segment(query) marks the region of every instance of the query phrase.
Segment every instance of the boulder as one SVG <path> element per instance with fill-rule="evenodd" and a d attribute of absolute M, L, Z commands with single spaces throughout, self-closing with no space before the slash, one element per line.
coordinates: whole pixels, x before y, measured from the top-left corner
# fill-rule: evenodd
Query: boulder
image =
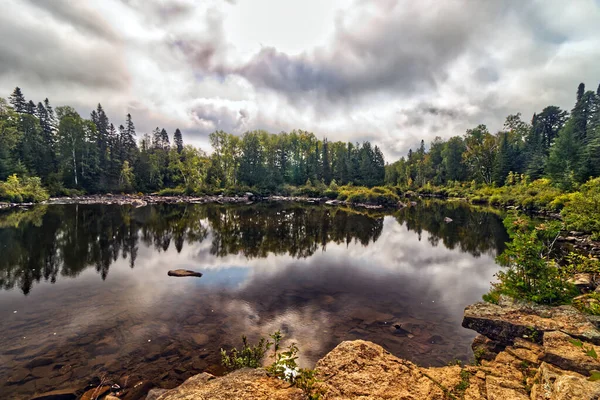
<path fill-rule="evenodd" d="M 327 389 L 327 399 L 341 400 L 346 399 L 446 399 L 444 388 L 454 388 L 460 382 L 460 374 L 461 368 L 457 366 L 438 368 L 422 369 L 410 362 L 394 356 L 380 346 L 370 342 L 361 340 L 342 342 L 317 363 L 316 370 Z"/>
<path fill-rule="evenodd" d="M 444 220 L 445 223 L 449 223 L 453 221 L 454 220 L 448 217 L 445 217 Z"/>
<path fill-rule="evenodd" d="M 148 393 L 146 399 L 144 400 L 158 400 L 159 397 L 163 394 L 169 391 L 167 390 L 169 389 L 151 389 Z"/>
<path fill-rule="evenodd" d="M 568 280 L 568 281 L 576 286 L 579 290 L 585 290 L 583 291 L 592 290 L 596 287 L 593 277 L 592 273 L 578 273 Z"/>
<path fill-rule="evenodd" d="M 541 365 L 535 377 L 530 396 L 531 400 L 570 400 L 574 399 L 583 400 L 594 400 L 600 398 L 600 381 L 590 381 L 584 376 L 574 372 L 561 370 L 550 365 L 544 362 Z"/>
<path fill-rule="evenodd" d="M 178 387 L 160 394 L 155 400 L 176 400 L 199 399 L 224 400 L 234 398 L 248 400 L 270 399 L 275 400 L 303 400 L 302 391 L 281 380 L 268 376 L 265 370 L 257 369 L 241 369 L 217 379 L 212 374 L 204 373 L 191 377 Z"/>
<path fill-rule="evenodd" d="M 511 345 L 516 338 L 525 338 L 530 341 L 541 343 L 544 332 L 559 330 L 575 338 L 591 342 L 600 345 L 600 332 L 592 322 L 584 315 L 571 306 L 550 307 L 524 302 L 517 302 L 503 297 L 498 305 L 489 303 L 479 302 L 465 308 L 462 326 L 474 330 L 483 335 L 504 345 Z"/>
<path fill-rule="evenodd" d="M 564 370 L 570 370 L 588 376 L 592 370 L 600 370 L 600 360 L 598 359 L 600 352 L 600 347 L 573 338 L 565 333 L 554 331 L 544 333 L 543 342 L 544 353 L 542 360 Z"/>
<path fill-rule="evenodd" d="M 168 272 L 168 276 L 183 277 L 202 277 L 202 273 L 189 270 L 179 269 L 175 269 L 177 270 L 169 270 Z"/>

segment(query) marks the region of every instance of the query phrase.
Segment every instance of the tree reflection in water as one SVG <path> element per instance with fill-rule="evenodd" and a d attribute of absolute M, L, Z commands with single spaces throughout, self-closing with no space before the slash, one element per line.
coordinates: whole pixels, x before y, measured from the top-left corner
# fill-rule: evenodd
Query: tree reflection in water
<path fill-rule="evenodd" d="M 179 204 L 160 204 L 137 208 L 129 206 L 99 205 L 62 205 L 38 206 L 30 210 L 13 210 L 0 214 L 0 244 L 2 251 L 0 262 L 0 286 L 4 289 L 19 288 L 25 295 L 30 292 L 34 283 L 42 281 L 56 282 L 59 276 L 75 277 L 85 269 L 93 266 L 103 280 L 108 276 L 110 265 L 120 257 L 128 259 L 131 269 L 135 266 L 140 241 L 158 251 L 167 251 L 172 244 L 180 253 L 185 245 L 211 240 L 211 255 L 222 257 L 232 254 L 241 254 L 249 258 L 263 258 L 270 254 L 287 254 L 296 258 L 306 258 L 320 250 L 325 251 L 328 243 L 350 243 L 355 241 L 365 246 L 378 239 L 382 231 L 385 213 L 380 212 L 295 204 L 262 203 L 251 206 L 234 206 Z M 393 215 L 399 222 L 420 235 L 424 231 L 429 232 L 429 242 L 435 247 L 440 240 L 450 249 L 456 248 L 476 256 L 501 249 L 506 238 L 503 226 L 496 215 L 471 209 L 465 204 L 424 203 L 418 206 L 396 211 Z M 445 217 L 453 218 L 452 224 L 444 222 Z"/>

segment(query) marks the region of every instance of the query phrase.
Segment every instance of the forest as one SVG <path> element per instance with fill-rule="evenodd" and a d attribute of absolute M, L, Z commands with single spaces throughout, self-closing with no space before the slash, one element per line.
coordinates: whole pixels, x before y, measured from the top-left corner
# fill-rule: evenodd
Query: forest
<path fill-rule="evenodd" d="M 114 126 L 99 103 L 87 120 L 69 106 L 53 108 L 48 99 L 38 103 L 26 99 L 18 86 L 10 96 L 8 102 L 0 98 L 0 180 L 5 180 L 3 196 L 14 202 L 42 199 L 44 187 L 52 195 L 65 195 L 82 193 L 129 192 L 158 192 L 177 194 L 192 194 L 215 193 L 229 188 L 240 191 L 256 188 L 274 192 L 286 185 L 297 186 L 319 184 L 329 185 L 332 181 L 370 187 L 384 184 L 385 162 L 381 150 L 367 142 L 357 144 L 320 140 L 312 133 L 298 129 L 288 133 L 273 134 L 263 131 L 246 132 L 241 138 L 219 130 L 210 135 L 212 150 L 209 155 L 201 149 L 184 144 L 182 132 L 177 128 L 171 138 L 167 131 L 158 127 L 138 138 L 132 116 L 127 114 L 124 125 Z"/>
<path fill-rule="evenodd" d="M 259 130 L 237 136 L 221 131 L 210 134 L 211 152 L 184 144 L 182 132 L 177 128 L 172 135 L 159 127 L 138 137 L 131 114 L 127 114 L 124 123 L 117 127 L 111 122 L 100 104 L 86 119 L 69 106 L 52 107 L 48 99 L 41 102 L 27 101 L 20 88 L 15 88 L 8 100 L 0 99 L 0 199 L 16 202 L 45 200 L 49 196 L 107 192 L 176 194 L 237 194 L 252 190 L 262 194 L 309 195 L 379 202 L 383 198 L 392 202 L 407 191 L 428 192 L 466 197 L 491 203 L 516 199 L 517 193 L 505 194 L 514 187 L 519 193 L 529 189 L 546 192 L 548 199 L 540 208 L 565 192 L 573 191 L 591 178 L 600 176 L 600 85 L 596 92 L 587 90 L 582 82 L 577 88 L 574 108 L 569 112 L 553 105 L 546 107 L 526 122 L 519 113 L 507 117 L 503 129 L 493 134 L 482 124 L 446 140 L 438 137 L 428 145 L 422 140 L 419 147 L 397 161 L 386 164 L 381 150 L 369 142 L 358 143 L 330 142 L 324 137 L 321 141 L 313 133 L 301 130 L 274 134 Z"/>
<path fill-rule="evenodd" d="M 549 178 L 557 187 L 568 190 L 592 177 L 600 177 L 600 84 L 596 92 L 585 90 L 585 84 L 578 85 L 574 108 L 569 112 L 552 105 L 533 115 L 531 122 L 522 121 L 521 114 L 508 115 L 502 130 L 493 135 L 484 124 L 468 130 L 461 136 L 453 136 L 447 140 L 437 137 L 427 148 L 424 140 L 416 151 L 410 150 L 407 156 L 387 166 L 385 180 L 387 184 L 411 187 L 422 187 L 426 185 L 446 185 L 452 182 L 463 182 L 474 181 L 481 184 L 501 186 L 514 184 L 516 180 L 525 179 L 532 181 L 541 178 Z"/>

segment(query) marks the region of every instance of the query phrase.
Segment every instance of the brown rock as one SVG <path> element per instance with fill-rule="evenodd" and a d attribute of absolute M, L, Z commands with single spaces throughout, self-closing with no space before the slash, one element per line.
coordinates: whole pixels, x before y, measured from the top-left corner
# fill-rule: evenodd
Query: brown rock
<path fill-rule="evenodd" d="M 77 399 L 79 391 L 78 389 L 71 388 L 67 389 L 56 390 L 35 395 L 30 400 L 73 400 Z"/>
<path fill-rule="evenodd" d="M 207 334 L 203 333 L 195 333 L 191 335 L 193 340 L 194 341 L 196 345 L 201 346 L 205 345 L 210 341 L 210 337 Z"/>
<path fill-rule="evenodd" d="M 367 341 L 357 340 L 342 342 L 322 359 L 317 362 L 316 370 L 322 378 L 327 387 L 327 398 L 337 400 L 359 398 L 386 399 L 441 399 L 445 397 L 442 387 L 454 387 L 459 381 L 460 367 L 431 368 L 425 371 L 410 362 L 397 358 L 386 351 L 382 347 Z"/>
<path fill-rule="evenodd" d="M 577 340 L 561 332 L 545 332 L 543 341 L 545 353 L 541 359 L 546 362 L 554 365 L 564 370 L 570 370 L 587 376 L 593 370 L 600 370 L 600 361 L 598 358 L 600 354 L 600 347 L 595 345 Z"/>
<path fill-rule="evenodd" d="M 146 394 L 154 387 L 154 383 L 147 381 L 139 381 L 130 388 L 126 390 L 124 396 L 122 396 L 122 400 L 139 400 L 145 398 Z"/>
<path fill-rule="evenodd" d="M 561 370 L 546 363 L 542 363 L 536 375 L 530 396 L 531 400 L 570 400 L 574 399 L 583 400 L 595 400 L 600 398 L 600 381 L 592 382 L 582 375 L 573 372 Z"/>
<path fill-rule="evenodd" d="M 27 369 L 21 368 L 14 371 L 7 381 L 7 384 L 11 385 L 12 384 L 18 384 L 23 382 L 29 378 L 30 378 L 30 373 Z"/>
<path fill-rule="evenodd" d="M 517 384 L 513 381 L 507 380 L 491 375 L 486 375 L 486 382 L 485 386 L 488 400 L 504 400 L 508 399 L 515 400 L 530 400 L 530 399 L 522 385 Z"/>
<path fill-rule="evenodd" d="M 41 357 L 33 360 L 26 364 L 26 367 L 32 369 L 37 367 L 49 365 L 53 363 L 53 359 L 48 357 Z"/>
<path fill-rule="evenodd" d="M 102 385 L 104 386 L 99 386 L 88 390 L 81 396 L 80 400 L 96 400 L 100 399 L 112 389 L 109 385 Z"/>
<path fill-rule="evenodd" d="M 516 338 L 524 338 L 537 343 L 541 343 L 544 332 L 559 330 L 577 338 L 600 344 L 600 331 L 581 313 L 571 306 L 550 307 L 521 302 L 516 302 L 504 299 L 504 303 L 498 305 L 481 302 L 466 307 L 462 324 L 466 328 L 472 329 L 491 339 L 507 345 L 512 344 Z"/>
<path fill-rule="evenodd" d="M 158 400 L 159 397 L 163 394 L 169 391 L 168 389 L 152 389 L 148 392 L 147 396 L 145 400 Z"/>
<path fill-rule="evenodd" d="M 160 395 L 156 400 L 174 400 L 197 399 L 226 400 L 232 399 L 259 400 L 267 399 L 272 400 L 300 400 L 304 398 L 300 389 L 291 386 L 286 382 L 268 376 L 264 370 L 254 369 L 241 369 L 217 379 L 207 373 L 196 375 L 188 379 L 181 385 Z"/>
<path fill-rule="evenodd" d="M 596 285 L 594 283 L 593 275 L 590 273 L 579 273 L 572 275 L 574 276 L 567 281 L 575 285 L 578 289 L 583 290 L 590 290 L 594 289 Z"/>
<path fill-rule="evenodd" d="M 202 273 L 189 270 L 179 269 L 175 270 L 172 270 L 168 271 L 168 276 L 183 277 L 201 277 Z"/>
<path fill-rule="evenodd" d="M 504 350 L 505 346 L 497 342 L 490 339 L 483 335 L 477 335 L 473 341 L 471 347 L 475 356 L 477 360 L 486 360 L 490 361 L 495 359 L 498 353 Z"/>

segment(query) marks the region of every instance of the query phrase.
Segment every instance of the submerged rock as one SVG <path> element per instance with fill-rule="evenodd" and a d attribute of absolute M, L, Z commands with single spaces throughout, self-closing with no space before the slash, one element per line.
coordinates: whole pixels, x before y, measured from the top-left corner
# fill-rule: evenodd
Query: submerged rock
<path fill-rule="evenodd" d="M 499 305 L 481 302 L 465 307 L 462 326 L 474 330 L 491 339 L 506 345 L 512 344 L 516 338 L 524 338 L 541 344 L 544 332 L 553 331 L 561 331 L 573 337 L 600 344 L 600 332 L 588 318 L 571 306 L 551 307 L 522 302 L 517 302 L 504 298 Z"/>
<path fill-rule="evenodd" d="M 172 270 L 168 271 L 168 276 L 183 277 L 202 277 L 203 274 L 199 272 L 192 271 L 190 270 L 178 269 L 176 270 Z"/>
<path fill-rule="evenodd" d="M 73 400 L 77 399 L 79 391 L 78 389 L 62 389 L 60 390 L 56 390 L 39 394 L 33 396 L 31 400 Z"/>

